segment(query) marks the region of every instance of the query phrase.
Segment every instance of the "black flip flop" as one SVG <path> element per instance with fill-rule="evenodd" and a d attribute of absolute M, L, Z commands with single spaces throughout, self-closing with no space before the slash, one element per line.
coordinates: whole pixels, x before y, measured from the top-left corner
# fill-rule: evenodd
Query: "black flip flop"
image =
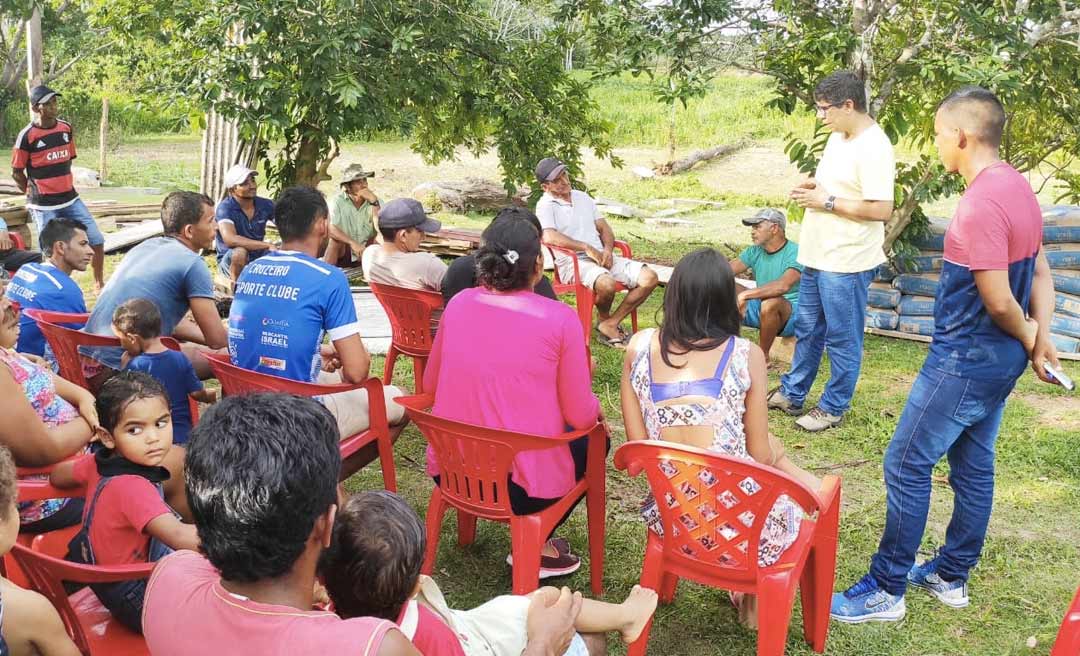
<path fill-rule="evenodd" d="M 616 338 L 610 337 L 604 334 L 598 329 L 594 329 L 597 341 L 609 347 L 625 350 L 628 340 L 625 336 L 620 333 L 620 336 Z"/>

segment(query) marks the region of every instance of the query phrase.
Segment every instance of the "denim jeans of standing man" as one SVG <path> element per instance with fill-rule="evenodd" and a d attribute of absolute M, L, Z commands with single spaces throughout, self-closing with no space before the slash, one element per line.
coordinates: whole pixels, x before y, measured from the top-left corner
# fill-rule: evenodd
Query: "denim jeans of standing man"
<path fill-rule="evenodd" d="M 978 380 L 956 376 L 924 365 L 913 386 L 884 460 L 887 507 L 886 526 L 877 552 L 872 559 L 870 573 L 884 590 L 893 595 L 904 595 L 907 575 L 913 564 L 923 536 L 929 509 L 933 467 L 946 454 L 950 465 L 949 482 L 954 492 L 953 513 L 946 532 L 946 541 L 939 554 L 938 574 L 946 581 L 966 581 L 982 550 L 992 509 L 995 445 L 1006 400 L 1017 379 Z"/>
<path fill-rule="evenodd" d="M 827 351 L 830 359 L 831 375 L 817 404 L 820 409 L 833 416 L 842 416 L 849 408 L 862 365 L 863 336 L 868 290 L 874 274 L 873 270 L 854 273 L 834 273 L 806 267 L 802 273 L 795 322 L 796 344 L 790 371 L 781 377 L 781 389 L 784 396 L 797 406 L 802 406 L 817 375 L 823 353 Z"/>

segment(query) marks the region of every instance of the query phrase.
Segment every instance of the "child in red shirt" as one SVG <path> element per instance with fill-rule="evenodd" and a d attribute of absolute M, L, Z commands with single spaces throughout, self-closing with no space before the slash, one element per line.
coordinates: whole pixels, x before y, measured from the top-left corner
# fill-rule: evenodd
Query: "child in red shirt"
<path fill-rule="evenodd" d="M 97 395 L 96 404 L 102 430 L 97 433 L 104 448 L 94 456 L 58 465 L 49 478 L 56 487 L 84 486 L 93 491 L 85 510 L 82 529 L 69 545 L 68 560 L 93 565 L 121 565 L 156 561 L 176 549 L 198 550 L 196 526 L 183 523 L 164 500 L 161 483 L 169 478 L 169 471 L 161 465 L 172 446 L 172 430 L 168 396 L 158 380 L 143 372 L 123 371 L 108 380 Z M 133 630 L 141 632 L 141 616 L 146 580 L 91 585 L 101 601 L 117 619 Z"/>
<path fill-rule="evenodd" d="M 337 514 L 331 545 L 319 563 L 327 590 L 337 613 L 344 618 L 367 616 L 394 620 L 424 656 L 466 656 L 471 655 L 520 656 L 526 645 L 526 615 L 533 595 L 559 596 L 557 588 L 545 587 L 527 596 L 502 595 L 470 611 L 450 610 L 434 580 L 420 574 L 426 543 L 425 528 L 411 507 L 399 496 L 385 491 L 368 491 L 350 497 Z M 627 645 L 637 639 L 656 608 L 657 593 L 636 585 L 622 605 L 585 599 L 574 625 L 581 634 L 619 631 Z M 585 645 L 577 635 L 566 654 L 586 654 Z"/>

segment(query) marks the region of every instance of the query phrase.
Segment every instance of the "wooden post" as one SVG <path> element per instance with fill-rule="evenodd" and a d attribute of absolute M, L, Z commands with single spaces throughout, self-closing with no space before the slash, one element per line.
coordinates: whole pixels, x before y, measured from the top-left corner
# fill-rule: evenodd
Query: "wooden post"
<path fill-rule="evenodd" d="M 43 83 L 42 74 L 43 65 L 42 48 L 41 13 L 36 5 L 31 16 L 27 21 L 26 41 L 27 53 L 27 91 Z M 29 117 L 33 120 L 34 116 L 32 110 Z"/>
<path fill-rule="evenodd" d="M 107 139 L 109 116 L 109 102 L 107 97 L 102 97 L 102 104 L 99 139 L 99 179 L 101 184 L 104 185 L 106 181 L 107 171 L 106 157 L 107 145 Z"/>

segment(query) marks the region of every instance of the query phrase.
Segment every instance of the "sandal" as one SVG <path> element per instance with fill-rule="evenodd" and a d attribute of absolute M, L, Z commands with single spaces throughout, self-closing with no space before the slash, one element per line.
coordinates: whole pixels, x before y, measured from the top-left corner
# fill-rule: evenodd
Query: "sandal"
<path fill-rule="evenodd" d="M 616 338 L 607 336 L 597 328 L 594 330 L 597 341 L 608 346 L 621 350 L 625 350 L 628 340 L 620 331 L 620 336 Z"/>

